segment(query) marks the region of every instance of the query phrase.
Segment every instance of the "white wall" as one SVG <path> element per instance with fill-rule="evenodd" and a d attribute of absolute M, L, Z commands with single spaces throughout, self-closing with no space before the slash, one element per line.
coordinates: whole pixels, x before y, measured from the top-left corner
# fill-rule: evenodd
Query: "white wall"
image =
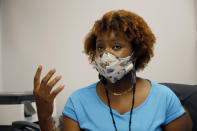
<path fill-rule="evenodd" d="M 173 82 L 189 84 L 197 84 L 197 37 L 195 15 L 194 0 L 165 0 L 161 1 L 155 0 L 140 0 L 115 0 L 101 0 L 97 1 L 87 0 L 80 1 L 74 0 L 41 0 L 2 0 L 3 10 L 3 43 L 2 47 L 3 51 L 3 73 L 4 91 L 16 91 L 33 90 L 33 78 L 38 65 L 39 64 L 43 65 L 42 77 L 52 68 L 55 67 L 57 71 L 56 75 L 60 74 L 64 75 L 62 79 L 58 84 L 64 83 L 66 87 L 61 94 L 57 97 L 58 111 L 60 113 L 69 95 L 75 90 L 90 84 L 98 80 L 96 71 L 94 71 L 88 63 L 87 57 L 82 53 L 83 49 L 83 41 L 85 36 L 89 31 L 95 21 L 99 18 L 106 12 L 112 9 L 125 9 L 135 12 L 143 17 L 151 27 L 157 38 L 157 43 L 155 47 L 155 55 L 147 68 L 142 72 L 139 75 L 157 82 Z"/>
<path fill-rule="evenodd" d="M 1 0 L 0 1 L 0 92 L 4 91 L 3 90 L 3 84 L 2 71 L 2 7 Z"/>
<path fill-rule="evenodd" d="M 195 6 L 195 10 L 196 22 L 196 31 L 197 29 L 197 0 L 194 0 L 195 5 L 194 3 Z"/>
<path fill-rule="evenodd" d="M 163 2 L 159 1 L 155 5 L 158 10 L 155 16 L 150 18 L 153 28 L 153 32 L 155 32 L 157 39 L 157 44 L 155 50 L 155 56 L 152 61 L 146 69 L 145 72 L 140 73 L 141 75 L 146 77 L 151 78 L 159 82 L 174 82 L 192 84 L 197 84 L 197 31 L 196 24 L 197 26 L 196 15 L 195 0 L 191 0 L 187 1 L 183 0 L 175 0 L 169 1 L 168 0 Z"/>

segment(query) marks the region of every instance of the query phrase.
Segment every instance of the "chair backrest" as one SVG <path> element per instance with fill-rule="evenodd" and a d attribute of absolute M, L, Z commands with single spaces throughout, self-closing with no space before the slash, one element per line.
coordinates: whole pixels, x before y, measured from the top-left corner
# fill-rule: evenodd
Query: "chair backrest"
<path fill-rule="evenodd" d="M 184 105 L 187 109 L 189 112 L 192 119 L 193 125 L 193 129 L 191 130 L 196 131 L 197 131 L 197 85 L 180 84 L 174 83 L 159 83 L 165 85 L 173 91 L 180 100 L 182 105 Z"/>

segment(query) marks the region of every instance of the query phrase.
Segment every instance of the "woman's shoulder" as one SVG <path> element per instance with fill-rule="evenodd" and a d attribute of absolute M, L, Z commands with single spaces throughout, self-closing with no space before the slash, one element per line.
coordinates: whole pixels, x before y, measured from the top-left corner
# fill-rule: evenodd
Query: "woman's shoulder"
<path fill-rule="evenodd" d="M 177 109 L 177 110 L 181 109 L 182 111 L 181 106 L 181 105 L 180 101 L 176 95 L 170 88 L 165 85 L 155 82 L 151 81 L 152 87 L 152 91 L 151 96 L 153 101 L 157 102 L 162 103 L 166 106 L 166 109 L 168 109 L 172 107 L 173 109 Z"/>
<path fill-rule="evenodd" d="M 154 94 L 162 95 L 162 96 L 166 95 L 166 96 L 170 95 L 174 95 L 174 92 L 167 86 L 163 84 L 158 83 L 151 80 L 149 80 L 151 84 L 151 88 L 152 88 Z"/>

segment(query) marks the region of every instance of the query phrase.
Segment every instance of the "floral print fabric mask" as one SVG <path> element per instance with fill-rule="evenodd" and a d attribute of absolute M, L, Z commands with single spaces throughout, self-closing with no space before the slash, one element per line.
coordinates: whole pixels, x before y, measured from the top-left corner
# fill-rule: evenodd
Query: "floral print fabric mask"
<path fill-rule="evenodd" d="M 115 83 L 128 73 L 128 72 L 132 70 L 134 66 L 132 59 L 132 57 L 130 56 L 124 58 L 120 58 L 113 55 L 105 52 L 106 53 L 99 54 L 101 55 L 97 57 L 94 62 L 95 67 L 99 73 L 107 79 L 112 83 Z"/>

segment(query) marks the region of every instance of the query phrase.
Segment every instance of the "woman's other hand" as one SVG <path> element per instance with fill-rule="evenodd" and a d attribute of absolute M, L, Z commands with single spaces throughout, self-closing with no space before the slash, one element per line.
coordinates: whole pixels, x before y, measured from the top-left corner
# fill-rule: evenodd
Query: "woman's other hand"
<path fill-rule="evenodd" d="M 61 78 L 62 77 L 61 75 L 57 76 L 52 80 L 50 80 L 50 79 L 56 71 L 56 69 L 54 69 L 50 70 L 46 76 L 41 80 L 41 84 L 40 81 L 40 77 L 42 69 L 42 67 L 40 64 L 35 75 L 34 80 L 34 89 L 33 91 L 36 103 L 38 115 L 38 118 L 41 122 L 42 120 L 44 121 L 50 119 L 52 115 L 53 111 L 54 100 L 58 93 L 59 94 L 61 92 L 64 87 L 64 85 L 61 85 L 57 88 L 53 90 L 52 89 L 55 85 Z"/>

